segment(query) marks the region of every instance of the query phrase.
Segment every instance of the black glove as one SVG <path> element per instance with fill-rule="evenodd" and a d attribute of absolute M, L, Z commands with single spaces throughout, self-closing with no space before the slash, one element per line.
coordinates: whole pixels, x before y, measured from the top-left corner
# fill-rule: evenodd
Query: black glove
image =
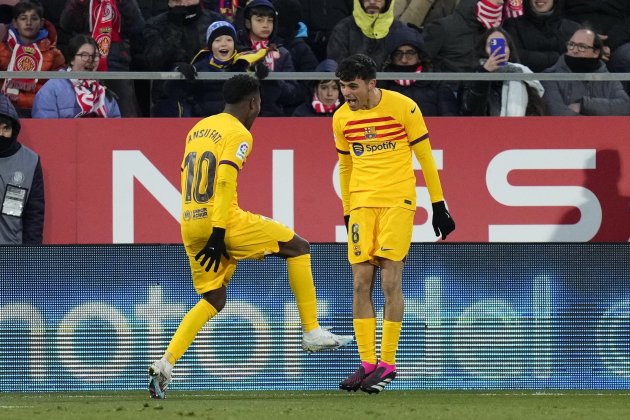
<path fill-rule="evenodd" d="M 195 80 L 197 77 L 197 70 L 192 64 L 184 62 L 178 62 L 180 63 L 176 63 L 175 71 L 179 71 L 187 80 Z"/>
<path fill-rule="evenodd" d="M 201 258 L 200 264 L 203 268 L 208 261 L 205 271 L 209 271 L 214 264 L 214 272 L 217 272 L 219 267 L 222 255 L 227 259 L 229 259 L 225 243 L 225 229 L 215 227 L 206 245 L 199 251 L 195 257 L 196 262 Z"/>
<path fill-rule="evenodd" d="M 348 231 L 349 221 L 350 217 L 349 215 L 344 215 L 344 220 L 347 233 Z"/>
<path fill-rule="evenodd" d="M 260 80 L 262 80 L 266 78 L 269 74 L 269 69 L 265 64 L 263 60 L 257 62 L 254 66 L 254 70 L 256 77 Z"/>
<path fill-rule="evenodd" d="M 452 232 L 455 228 L 455 222 L 446 208 L 444 201 L 440 201 L 432 204 L 433 214 L 432 221 L 432 225 L 434 229 L 436 236 L 442 235 L 442 240 L 446 239 L 447 235 Z"/>

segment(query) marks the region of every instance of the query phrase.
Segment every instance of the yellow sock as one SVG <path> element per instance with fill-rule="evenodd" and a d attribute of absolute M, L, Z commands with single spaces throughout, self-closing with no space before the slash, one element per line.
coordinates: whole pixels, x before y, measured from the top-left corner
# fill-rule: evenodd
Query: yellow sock
<path fill-rule="evenodd" d="M 354 319 L 353 322 L 356 340 L 361 361 L 373 364 L 377 364 L 376 353 L 376 318 L 366 318 L 364 319 Z"/>
<path fill-rule="evenodd" d="M 304 332 L 308 332 L 319 327 L 317 316 L 317 305 L 316 296 L 311 267 L 311 261 L 310 254 L 305 254 L 295 257 L 287 258 L 287 265 L 289 282 L 297 303 L 298 310 Z"/>
<path fill-rule="evenodd" d="M 208 320 L 217 315 L 217 310 L 208 302 L 204 299 L 201 299 L 185 316 L 182 320 L 178 328 L 173 336 L 165 353 L 164 357 L 173 365 L 177 362 L 192 343 L 200 330 L 201 330 Z"/>
<path fill-rule="evenodd" d="M 395 365 L 396 359 L 396 355 L 402 324 L 402 322 L 397 322 L 385 320 L 384 319 L 382 328 L 381 351 L 381 361 L 391 365 Z"/>

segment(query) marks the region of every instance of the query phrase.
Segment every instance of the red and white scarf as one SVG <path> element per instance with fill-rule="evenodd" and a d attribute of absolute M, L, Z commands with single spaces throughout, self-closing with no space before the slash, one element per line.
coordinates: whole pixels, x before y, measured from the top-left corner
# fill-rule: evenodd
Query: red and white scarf
<path fill-rule="evenodd" d="M 509 18 L 515 18 L 524 14 L 523 5 L 523 0 L 508 0 L 502 5 L 496 5 L 488 0 L 478 0 L 475 11 L 477 20 L 487 29 L 491 29 L 500 26 L 503 20 Z"/>
<path fill-rule="evenodd" d="M 258 51 L 264 48 L 270 50 L 265 56 L 264 62 L 266 66 L 270 71 L 274 71 L 275 65 L 275 60 L 280 57 L 279 52 L 274 49 L 269 47 L 269 41 L 265 40 L 255 41 L 250 39 L 252 46 L 253 50 Z"/>
<path fill-rule="evenodd" d="M 477 19 L 487 30 L 498 26 L 502 23 L 502 18 L 503 6 L 494 4 L 488 0 L 481 0 L 477 2 L 475 13 Z"/>
<path fill-rule="evenodd" d="M 504 5 L 503 15 L 504 19 L 509 18 L 516 18 L 524 14 L 523 4 L 523 0 L 508 0 Z"/>
<path fill-rule="evenodd" d="M 33 43 L 27 46 L 19 43 L 16 35 L 14 29 L 8 31 L 7 44 L 12 51 L 12 56 L 7 68 L 8 72 L 27 71 L 41 71 L 43 60 L 43 55 L 36 43 Z M 37 79 L 21 79 L 14 78 L 10 79 L 6 79 L 2 87 L 2 93 L 8 97 L 11 101 L 16 101 L 20 91 L 32 92 L 36 89 Z"/>
<path fill-rule="evenodd" d="M 120 14 L 118 9 L 117 0 L 90 0 L 90 9 L 89 18 L 90 28 L 92 35 L 99 47 L 99 53 L 101 58 L 96 71 L 107 71 L 107 57 L 109 53 L 112 42 L 120 42 L 121 21 Z"/>
<path fill-rule="evenodd" d="M 412 85 L 412 84 L 416 82 L 416 80 L 394 80 L 395 83 L 401 86 L 407 87 Z M 423 65 L 419 65 L 415 71 L 415 73 L 421 73 L 423 69 Z"/>
<path fill-rule="evenodd" d="M 105 88 L 99 84 L 96 80 L 86 80 L 70 79 L 75 92 L 76 98 L 81 111 L 74 118 L 97 117 L 107 118 L 106 99 Z"/>
<path fill-rule="evenodd" d="M 340 100 L 338 98 L 335 103 L 331 105 L 326 105 L 321 101 L 319 99 L 316 94 L 313 94 L 312 105 L 315 112 L 319 114 L 327 114 L 332 113 L 338 108 L 340 104 Z"/>

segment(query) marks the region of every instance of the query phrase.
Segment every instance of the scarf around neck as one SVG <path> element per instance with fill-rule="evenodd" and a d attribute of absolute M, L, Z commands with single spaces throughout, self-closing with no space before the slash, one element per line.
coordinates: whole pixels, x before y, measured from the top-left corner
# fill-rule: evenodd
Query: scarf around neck
<path fill-rule="evenodd" d="M 69 79 L 75 92 L 76 99 L 81 111 L 74 118 L 97 117 L 107 118 L 106 99 L 105 88 L 99 84 L 96 80 L 89 80 Z M 71 71 L 70 67 L 67 71 Z"/>
<path fill-rule="evenodd" d="M 6 43 L 12 51 L 11 58 L 7 68 L 8 72 L 31 71 L 41 71 L 43 60 L 43 55 L 35 41 L 29 45 L 22 45 L 15 29 L 11 28 L 8 33 Z M 20 91 L 30 92 L 34 91 L 38 80 L 36 79 L 13 78 L 4 80 L 2 88 L 2 93 L 6 95 L 11 101 L 17 101 Z"/>
<path fill-rule="evenodd" d="M 279 52 L 273 48 L 269 47 L 269 41 L 268 39 L 257 41 L 255 41 L 250 38 L 250 41 L 252 45 L 252 49 L 255 51 L 259 51 L 263 49 L 269 50 L 268 51 L 265 56 L 264 61 L 266 66 L 270 71 L 274 71 L 275 67 L 275 60 L 280 57 Z"/>
<path fill-rule="evenodd" d="M 314 92 L 311 104 L 314 111 L 318 114 L 331 114 L 338 108 L 340 104 L 339 98 L 334 104 L 330 105 L 326 105 L 321 101 Z"/>
<path fill-rule="evenodd" d="M 424 70 L 422 65 L 417 65 L 419 66 L 393 66 L 392 70 L 395 70 L 399 69 L 403 71 L 410 71 L 408 72 L 420 73 Z M 400 86 L 406 87 L 410 86 L 416 82 L 418 80 L 405 80 L 401 79 L 399 80 L 394 80 L 395 83 Z M 406 70 L 405 67 L 411 67 L 411 69 L 410 70 Z"/>

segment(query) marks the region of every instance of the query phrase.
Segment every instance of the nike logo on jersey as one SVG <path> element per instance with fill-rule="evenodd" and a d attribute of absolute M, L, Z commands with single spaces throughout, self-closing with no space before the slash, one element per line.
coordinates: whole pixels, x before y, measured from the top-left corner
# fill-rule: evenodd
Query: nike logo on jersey
<path fill-rule="evenodd" d="M 383 251 L 389 251 L 394 249 L 391 248 L 387 248 L 381 247 L 380 250 Z"/>
<path fill-rule="evenodd" d="M 414 107 L 411 111 L 411 113 L 414 113 L 416 111 L 417 105 L 415 106 Z"/>

